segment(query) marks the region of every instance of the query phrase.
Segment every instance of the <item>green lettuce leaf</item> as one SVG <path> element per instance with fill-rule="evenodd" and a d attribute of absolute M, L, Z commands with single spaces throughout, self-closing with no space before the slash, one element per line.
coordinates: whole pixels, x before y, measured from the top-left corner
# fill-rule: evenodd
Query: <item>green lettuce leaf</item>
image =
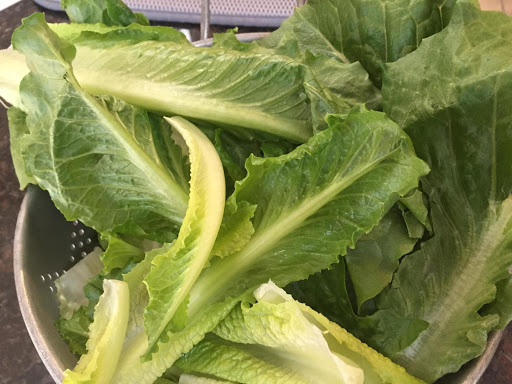
<path fill-rule="evenodd" d="M 304 7 L 298 8 L 290 18 L 284 21 L 282 27 L 257 43 L 265 47 L 289 51 L 291 43 L 297 45 L 297 49 L 333 58 L 344 63 L 360 61 L 376 85 L 380 85 L 381 71 L 379 62 L 393 62 L 415 50 L 423 39 L 438 32 L 448 24 L 449 18 L 455 0 L 309 0 Z"/>
<path fill-rule="evenodd" d="M 366 301 L 375 297 L 391 282 L 393 273 L 397 270 L 400 258 L 412 251 L 417 241 L 416 237 L 411 239 L 399 209 L 394 207 L 369 234 L 362 237 L 357 243 L 355 248 L 348 251 L 345 257 L 346 265 L 351 278 L 357 301 L 358 311 Z"/>
<path fill-rule="evenodd" d="M 9 124 L 9 134 L 11 143 L 15 143 L 19 142 L 20 138 L 29 132 L 26 121 L 26 114 L 15 106 L 8 109 L 7 113 Z M 20 185 L 20 189 L 25 189 L 28 184 L 37 184 L 36 180 L 31 175 L 27 174 L 25 163 L 22 155 L 20 146 L 15 144 L 10 146 L 14 168 Z"/>
<path fill-rule="evenodd" d="M 63 339 L 67 341 L 72 352 L 79 355 L 86 354 L 86 343 L 89 337 L 89 328 L 94 319 L 95 309 L 100 297 L 103 293 L 103 282 L 106 280 L 123 280 L 123 275 L 129 272 L 135 265 L 131 259 L 121 268 L 112 269 L 108 274 L 101 270 L 103 266 L 97 255 L 92 254 L 93 257 L 87 260 L 86 265 L 78 263 L 69 270 L 63 277 L 69 274 L 70 278 L 65 278 L 59 283 L 62 287 L 58 288 L 58 296 L 65 293 L 65 299 L 68 303 L 67 308 L 56 323 L 57 328 Z M 72 306 L 69 305 L 69 297 L 72 296 L 77 302 Z M 99 271 L 96 275 L 90 277 L 94 271 Z M 73 294 L 69 293 L 70 287 L 73 289 Z M 63 297 L 59 299 L 63 302 Z M 78 305 L 82 305 L 77 309 Z"/>
<path fill-rule="evenodd" d="M 259 352 L 258 345 L 247 345 L 230 342 L 212 334 L 208 335 L 188 353 L 184 355 L 174 364 L 186 371 L 203 373 L 212 376 L 232 380 L 238 383 L 259 383 L 263 384 L 280 383 L 309 384 L 313 382 L 293 370 L 293 366 L 286 357 L 279 357 L 280 351 L 277 343 L 274 349 L 263 346 Z M 311 373 L 319 373 L 321 367 L 312 366 Z M 303 364 L 304 357 L 289 354 L 290 358 L 297 357 Z M 345 381 L 336 381 L 340 383 Z"/>
<path fill-rule="evenodd" d="M 165 41 L 179 43 L 190 47 L 191 43 L 187 39 L 185 35 L 173 28 L 161 26 L 149 26 L 134 24 L 125 27 L 119 26 L 109 26 L 101 24 L 54 23 L 56 24 L 49 24 L 50 28 L 60 37 L 74 44 L 90 45 L 96 47 L 108 47 L 117 44 L 126 44 L 149 40 L 158 41 Z"/>
<path fill-rule="evenodd" d="M 94 94 L 111 94 L 136 105 L 152 110 L 204 120 L 220 125 L 237 126 L 259 130 L 299 142 L 305 142 L 311 135 L 312 124 L 311 101 L 307 96 L 307 88 L 315 87 L 315 83 L 306 67 L 287 58 L 273 55 L 258 55 L 221 49 L 186 47 L 177 43 L 145 41 L 137 44 L 121 45 L 101 49 L 79 44 L 74 68 L 78 81 L 88 91 Z M 117 85 L 122 83 L 130 85 L 121 87 Z"/>
<path fill-rule="evenodd" d="M 136 44 L 131 36 L 135 33 L 130 29 L 124 43 L 116 43 L 117 31 L 112 32 L 114 38 L 103 34 L 90 32 L 82 43 L 77 40 L 77 56 L 73 63 L 76 78 L 85 91 L 95 94 L 110 94 L 140 107 L 170 115 L 175 114 L 227 127 L 248 129 L 274 135 L 298 143 L 305 142 L 314 131 L 326 128 L 324 117 L 326 113 L 347 113 L 352 105 L 372 101 L 378 93 L 359 64 L 350 65 L 337 71 L 326 71 L 320 78 L 306 62 L 276 54 L 272 49 L 259 52 L 244 52 L 221 48 L 196 48 L 172 41 L 146 41 L 145 32 Z M 0 94 L 16 103 L 17 75 L 0 81 Z M 20 57 L 2 52 L 2 69 L 17 66 L 16 72 L 24 73 Z M 312 63 L 322 59 L 311 58 Z"/>
<path fill-rule="evenodd" d="M 26 55 L 28 66 L 33 70 L 23 80 L 20 86 L 21 99 L 28 112 L 26 121 L 29 132 L 11 144 L 20 150 L 25 161 L 26 173 L 34 177 L 40 187 L 48 191 L 57 208 L 70 220 L 78 218 L 87 225 L 101 232 L 124 233 L 160 241 L 172 240 L 185 215 L 188 199 L 188 186 L 183 170 L 181 149 L 170 140 L 171 127 L 160 118 L 113 98 L 96 99 L 84 92 L 75 79 L 70 64 L 75 52 L 74 47 L 57 36 L 46 25 L 42 14 L 35 14 L 24 20 L 23 26 L 16 30 L 13 36 L 13 47 Z"/>
<path fill-rule="evenodd" d="M 114 235 L 104 235 L 103 239 L 108 241 L 108 246 L 101 256 L 101 260 L 104 268 L 101 270 L 102 276 L 111 273 L 113 269 L 122 268 L 128 264 L 137 263 L 144 259 L 145 252 L 143 248 L 134 245 Z"/>
<path fill-rule="evenodd" d="M 330 383 L 422 383 L 408 374 L 403 369 L 365 345 L 341 328 L 306 306 L 295 301 L 281 289 L 271 282 L 261 286 L 254 293 L 257 300 L 257 304 L 244 303 L 233 310 L 214 330 L 215 336 L 208 337 L 175 364 L 182 369 L 225 378 L 236 382 L 251 383 L 311 383 L 315 382 Z"/>
<path fill-rule="evenodd" d="M 124 4 L 122 0 L 61 0 L 61 6 L 66 12 L 71 21 L 75 23 L 89 23 L 87 24 L 103 23 L 107 25 L 115 25 L 126 26 L 135 23 L 143 25 L 149 25 L 149 21 L 145 15 L 141 13 L 133 13 L 128 6 Z"/>
<path fill-rule="evenodd" d="M 322 54 L 314 54 L 308 51 L 302 52 L 298 49 L 296 41 L 292 40 L 283 46 L 268 48 L 261 46 L 259 39 L 251 44 L 239 42 L 236 37 L 233 29 L 223 34 L 215 34 L 213 46 L 219 48 L 224 48 L 253 53 L 288 56 L 297 62 L 307 66 L 316 80 L 317 86 L 309 91 L 309 98 L 313 101 L 311 110 L 315 129 L 324 129 L 322 122 L 327 113 L 347 113 L 352 106 L 365 103 L 371 110 L 380 107 L 380 93 L 373 85 L 364 69 L 359 62 L 353 63 L 344 63 Z"/>
<path fill-rule="evenodd" d="M 90 325 L 90 336 L 87 342 L 87 353 L 82 356 L 74 369 L 65 371 L 63 384 L 84 384 L 88 383 L 103 384 L 109 384 L 114 373 L 117 361 L 120 355 L 127 327 L 129 307 L 129 294 L 128 285 L 122 281 L 112 280 L 104 280 L 103 285 L 103 294 L 100 298 L 95 310 L 94 322 Z"/>
<path fill-rule="evenodd" d="M 512 175 L 510 171 L 512 160 L 510 126 L 512 119 L 511 108 L 512 62 L 512 19 L 501 13 L 480 11 L 475 2 L 461 1 L 455 6 L 450 24 L 444 31 L 424 41 L 416 52 L 388 66 L 384 74 L 383 91 L 384 109 L 410 136 L 420 157 L 430 165 L 432 172 L 422 180 L 423 189 L 428 195 L 434 236 L 422 244 L 421 249 L 404 259 L 387 294 L 380 298 L 380 307 L 394 309 L 403 316 L 421 318 L 430 324 L 414 343 L 392 358 L 417 376 L 430 383 L 447 373 L 457 371 L 465 362 L 480 355 L 486 349 L 488 332 L 500 322 L 499 312 L 488 314 L 479 312 L 485 304 L 506 293 L 496 286 L 510 275 L 508 269 L 512 262 Z"/>
<path fill-rule="evenodd" d="M 405 318 L 391 309 L 379 310 L 364 316 L 356 313 L 348 290 L 349 284 L 345 263 L 341 261 L 330 269 L 315 274 L 305 280 L 288 285 L 286 289 L 297 300 L 304 303 L 344 328 L 359 339 L 386 356 L 392 356 L 410 345 L 428 325 L 425 321 L 415 318 Z M 369 279 L 373 276 L 369 274 L 367 278 Z"/>
<path fill-rule="evenodd" d="M 145 309 L 144 322 L 149 345 L 148 354 L 154 352 L 157 342 L 166 331 L 173 317 L 181 305 L 185 304 L 188 293 L 208 260 L 219 230 L 224 212 L 225 192 L 224 176 L 221 162 L 214 147 L 205 135 L 195 126 L 181 117 L 174 117 L 167 120 L 171 126 L 179 132 L 186 142 L 189 152 L 191 167 L 190 195 L 188 208 L 181 228 L 178 237 L 168 252 L 159 255 L 153 258 L 151 271 L 144 280 L 149 294 L 149 302 Z"/>
<path fill-rule="evenodd" d="M 293 281 L 302 279 L 337 262 L 339 254 L 345 254 L 348 247 L 354 247 L 356 240 L 375 226 L 398 198 L 416 186 L 418 178 L 429 170 L 424 163 L 416 158 L 408 139 L 401 130 L 381 113 L 369 111 L 358 106 L 346 117 L 330 116 L 327 121 L 331 128 L 317 135 L 289 154 L 276 158 L 250 158 L 247 163 L 248 176 L 236 185 L 235 193 L 229 198 L 237 204 L 244 202 L 257 206 L 253 219 L 254 233 L 248 242 L 237 252 L 224 259 L 213 259 L 210 267 L 204 271 L 191 291 L 189 314 L 193 314 L 203 307 L 228 297 L 235 297 L 262 284 L 270 277 L 279 285 L 283 286 Z"/>

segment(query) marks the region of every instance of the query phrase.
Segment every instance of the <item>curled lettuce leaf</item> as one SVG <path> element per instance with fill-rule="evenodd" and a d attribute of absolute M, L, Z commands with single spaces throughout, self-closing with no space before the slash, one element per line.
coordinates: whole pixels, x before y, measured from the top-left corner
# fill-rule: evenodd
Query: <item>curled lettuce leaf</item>
<path fill-rule="evenodd" d="M 168 252 L 159 255 L 153 258 L 151 271 L 144 280 L 149 294 L 149 302 L 145 309 L 144 320 L 149 346 L 149 354 L 153 351 L 162 335 L 165 334 L 171 320 L 182 305 L 186 306 L 188 293 L 207 262 L 217 237 L 223 216 L 225 197 L 225 184 L 222 164 L 213 145 L 203 133 L 191 123 L 180 117 L 174 117 L 167 120 L 183 137 L 188 147 L 191 167 L 191 182 L 188 208 L 178 237 Z"/>
<path fill-rule="evenodd" d="M 94 320 L 90 327 L 90 334 L 87 343 L 87 353 L 82 356 L 74 369 L 65 371 L 63 384 L 84 384 L 88 383 L 103 384 L 109 384 L 114 373 L 118 359 L 120 355 L 127 327 L 129 308 L 129 291 L 128 286 L 125 282 L 114 280 L 105 280 L 103 284 L 103 293 L 95 309 Z"/>

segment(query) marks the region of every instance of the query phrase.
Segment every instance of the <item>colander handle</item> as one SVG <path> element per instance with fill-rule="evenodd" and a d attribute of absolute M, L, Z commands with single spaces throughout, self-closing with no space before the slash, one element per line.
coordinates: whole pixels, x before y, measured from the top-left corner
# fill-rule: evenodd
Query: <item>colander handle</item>
<path fill-rule="evenodd" d="M 202 40 L 209 38 L 210 32 L 210 0 L 201 0 L 201 14 L 200 35 Z M 300 7 L 304 5 L 307 0 L 297 0 L 297 6 Z"/>

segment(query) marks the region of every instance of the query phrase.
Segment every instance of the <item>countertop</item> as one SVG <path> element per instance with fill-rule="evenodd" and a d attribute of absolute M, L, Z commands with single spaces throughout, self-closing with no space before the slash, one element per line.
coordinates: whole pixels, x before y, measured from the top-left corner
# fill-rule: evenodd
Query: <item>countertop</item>
<path fill-rule="evenodd" d="M 52 378 L 48 374 L 35 349 L 27 333 L 17 302 L 14 282 L 12 257 L 13 251 L 13 241 L 16 219 L 23 196 L 23 192 L 19 190 L 10 155 L 8 126 L 6 114 L 3 108 L 0 104 L 0 384 L 53 384 Z M 507 328 L 494 358 L 479 384 L 512 384 L 512 325 Z M 21 19 L 34 12 L 44 11 L 30 0 L 24 0 L 0 12 L 0 48 L 7 48 L 10 44 L 10 38 L 14 29 L 20 25 Z M 58 22 L 67 20 L 62 13 L 45 11 L 48 22 Z M 500 4 L 500 0 L 482 0 L 484 7 L 488 9 Z M 185 25 L 179 27 L 194 29 L 193 36 L 197 35 L 197 27 Z"/>

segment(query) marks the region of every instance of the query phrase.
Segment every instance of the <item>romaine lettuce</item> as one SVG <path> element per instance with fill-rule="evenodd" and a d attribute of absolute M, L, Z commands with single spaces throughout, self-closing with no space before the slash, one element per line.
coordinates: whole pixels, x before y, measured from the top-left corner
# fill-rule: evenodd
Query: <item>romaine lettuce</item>
<path fill-rule="evenodd" d="M 80 218 L 82 222 L 100 232 L 114 232 L 134 235 L 161 241 L 172 240 L 184 217 L 188 201 L 187 181 L 183 176 L 183 167 L 181 163 L 181 149 L 170 140 L 170 126 L 159 118 L 112 98 L 95 98 L 84 92 L 73 75 L 71 62 L 75 54 L 75 48 L 54 34 L 45 23 L 42 14 L 35 14 L 24 20 L 23 26 L 17 29 L 13 36 L 13 47 L 24 53 L 31 71 L 20 84 L 21 101 L 28 111 L 26 121 L 29 134 L 20 135 L 12 144 L 23 156 L 26 174 L 35 179 L 40 187 L 47 190 L 55 204 L 68 219 Z"/>
<path fill-rule="evenodd" d="M 280 288 L 271 282 L 260 286 L 254 293 L 257 304 L 244 303 L 233 310 L 214 330 L 215 335 L 210 335 L 176 363 L 177 367 L 189 372 L 197 372 L 234 381 L 252 384 L 291 383 L 361 384 L 366 383 L 412 384 L 421 382 L 406 373 L 404 369 L 365 345 L 341 328 L 310 308 L 294 300 Z"/>
<path fill-rule="evenodd" d="M 381 113 L 355 108 L 345 117 L 331 115 L 328 119 L 329 129 L 318 134 L 289 154 L 274 158 L 250 158 L 247 163 L 248 176 L 237 185 L 227 204 L 247 204 L 256 205 L 253 223 L 255 232 L 250 239 L 240 250 L 221 260 L 214 259 L 210 268 L 206 269 L 192 289 L 188 311 L 192 314 L 208 304 L 223 300 L 227 297 L 234 297 L 265 282 L 270 277 L 280 286 L 302 279 L 337 262 L 339 254 L 345 255 L 348 247 L 354 247 L 356 241 L 362 234 L 367 233 L 377 224 L 399 197 L 415 187 L 417 178 L 429 171 L 424 163 L 416 158 L 409 140 L 400 129 Z"/>
<path fill-rule="evenodd" d="M 420 249 L 403 260 L 390 288 L 379 300 L 381 308 L 392 308 L 402 316 L 418 317 L 428 322 L 429 326 L 413 344 L 392 358 L 417 376 L 431 383 L 447 373 L 456 371 L 467 361 L 481 354 L 486 347 L 488 332 L 499 324 L 501 317 L 510 320 L 510 305 L 500 306 L 501 297 L 510 296 L 509 271 L 512 260 L 512 200 L 512 179 L 510 169 L 512 159 L 510 126 L 511 122 L 512 82 L 512 19 L 501 13 L 480 11 L 475 1 L 459 1 L 455 6 L 451 21 L 446 29 L 421 44 L 417 51 L 394 63 L 387 65 L 384 74 L 383 91 L 384 109 L 410 136 L 420 157 L 430 165 L 432 172 L 422 179 L 423 188 L 429 197 L 434 237 L 422 244 Z M 495 311 L 486 312 L 484 305 L 495 300 Z"/>
<path fill-rule="evenodd" d="M 148 354 L 154 351 L 157 343 L 160 339 L 173 325 L 171 321 L 175 315 L 187 317 L 184 313 L 177 314 L 180 308 L 185 312 L 188 301 L 188 294 L 209 258 L 220 228 L 224 210 L 225 194 L 225 181 L 221 162 L 213 145 L 199 129 L 181 117 L 166 119 L 183 137 L 188 148 L 191 166 L 191 184 L 188 208 L 181 228 L 178 237 L 169 251 L 158 255 L 152 261 L 152 266 L 151 270 L 144 280 L 149 296 L 149 302 L 145 308 L 144 319 L 145 331 L 148 338 L 149 349 Z M 183 318 L 180 322 L 186 322 Z"/>
<path fill-rule="evenodd" d="M 149 25 L 149 21 L 145 15 L 141 13 L 133 13 L 128 6 L 119 0 L 61 0 L 61 6 L 66 12 L 72 22 L 79 23 L 103 23 L 107 25 L 119 25 L 126 26 L 135 23 L 143 25 Z"/>
<path fill-rule="evenodd" d="M 113 280 L 105 280 L 103 284 L 103 293 L 95 309 L 94 321 L 90 327 L 90 334 L 87 343 L 87 353 L 82 355 L 74 370 L 65 370 L 63 384 L 84 384 L 88 383 L 109 384 L 114 373 L 121 351 L 128 321 L 129 303 L 129 295 L 128 286 L 125 282 Z"/>
<path fill-rule="evenodd" d="M 360 61 L 374 82 L 380 86 L 381 80 L 381 69 L 378 62 L 393 62 L 415 50 L 423 39 L 438 32 L 448 24 L 455 0 L 321 0 L 309 0 L 305 6 L 297 9 L 291 17 L 285 21 L 279 29 L 257 43 L 263 46 L 288 52 L 293 45 L 303 51 L 308 50 L 315 54 L 333 58 L 340 62 L 347 63 Z"/>

